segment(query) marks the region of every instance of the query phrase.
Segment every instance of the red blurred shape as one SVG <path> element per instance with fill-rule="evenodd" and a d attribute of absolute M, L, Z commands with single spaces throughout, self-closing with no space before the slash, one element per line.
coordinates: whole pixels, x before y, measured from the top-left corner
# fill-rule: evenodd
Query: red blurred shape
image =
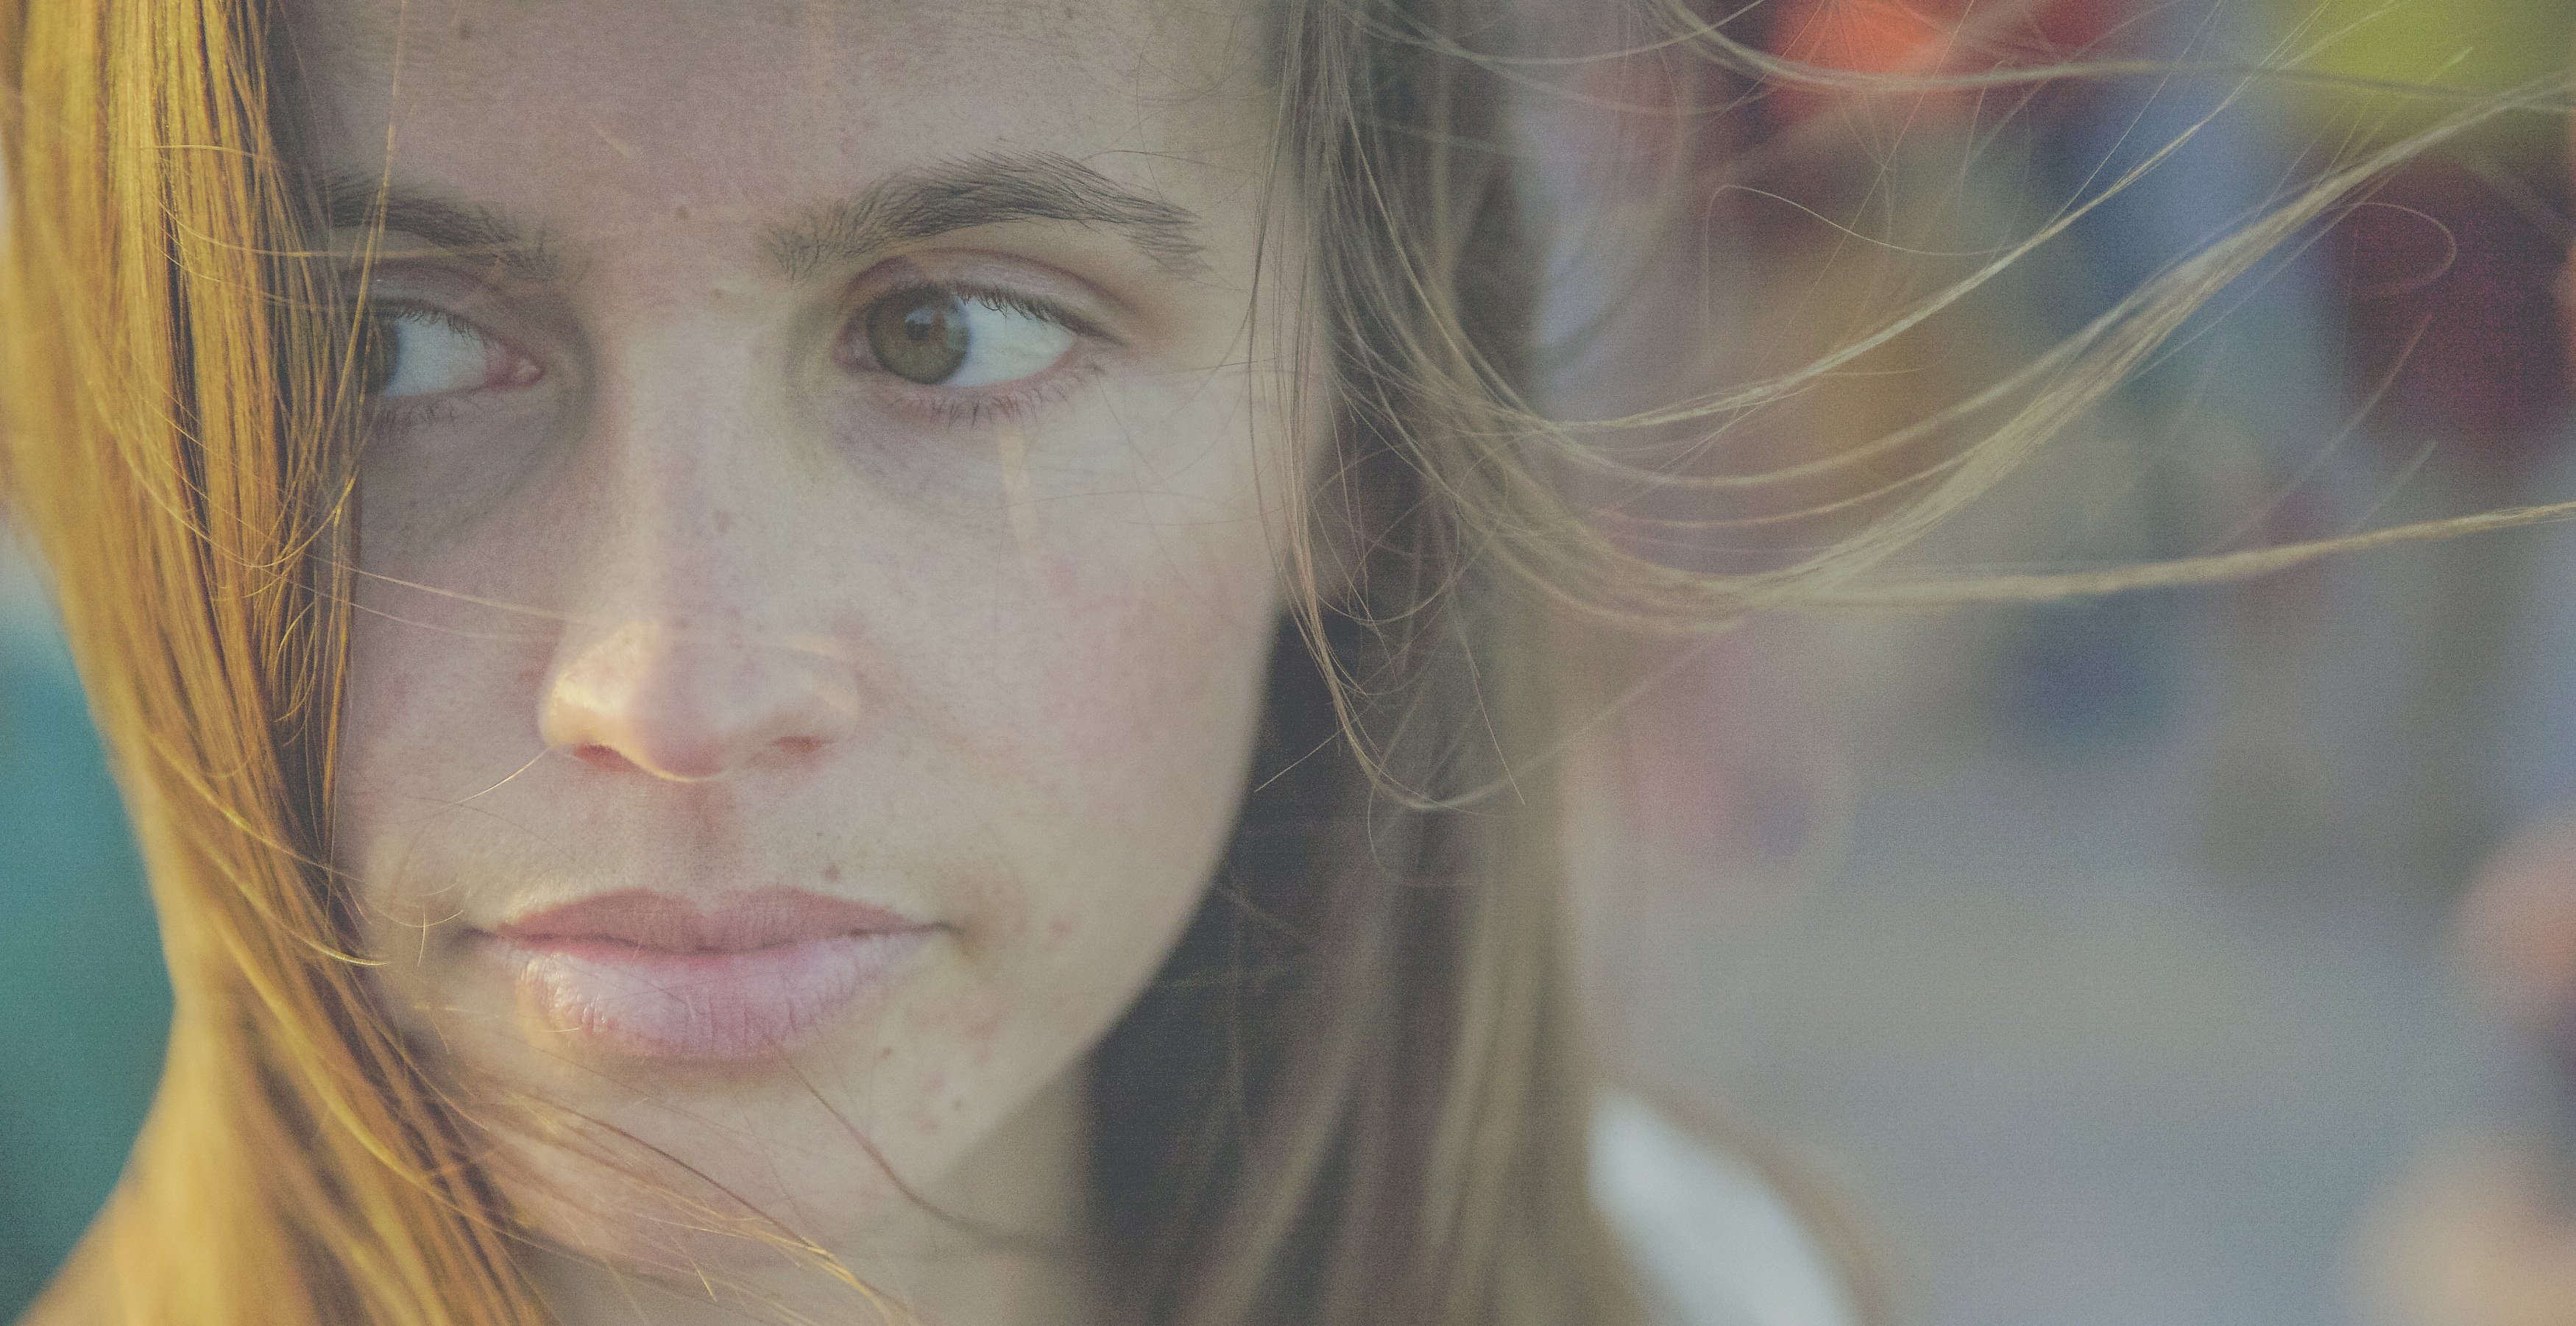
<path fill-rule="evenodd" d="M 2049 63 L 2090 49 L 2105 39 L 2132 0 L 1787 0 L 1772 20 L 1765 45 L 1774 55 L 1821 68 L 1862 74 L 1917 74 L 1972 73 Z M 1811 88 L 1783 86 L 1783 110 L 1794 119 L 1820 108 L 1832 94 Z M 1967 114 L 1976 104 L 1972 94 L 1925 96 L 1925 108 Z"/>

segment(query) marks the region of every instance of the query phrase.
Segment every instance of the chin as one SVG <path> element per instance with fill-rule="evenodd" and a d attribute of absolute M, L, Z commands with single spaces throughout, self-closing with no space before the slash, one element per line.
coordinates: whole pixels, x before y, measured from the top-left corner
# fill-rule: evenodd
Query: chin
<path fill-rule="evenodd" d="M 627 1273 L 692 1282 L 703 1273 L 749 1274 L 814 1263 L 810 1247 L 848 1247 L 903 1226 L 914 1202 L 866 1146 L 848 1142 L 829 1158 L 772 1143 L 748 1144 L 744 1131 L 760 1127 L 755 1117 L 724 1127 L 688 1119 L 679 1108 L 620 1127 L 538 1107 L 503 1127 L 491 1165 L 492 1181 L 523 1227 L 563 1253 Z"/>
<path fill-rule="evenodd" d="M 757 1054 L 658 1039 L 641 1046 L 531 1018 L 524 985 L 504 971 L 518 956 L 483 952 L 469 939 L 437 985 L 449 997 L 413 1003 L 441 1009 L 417 1044 L 441 1048 L 434 1065 L 495 1141 L 487 1163 L 495 1190 L 530 1234 L 577 1260 L 693 1287 L 699 1278 L 813 1268 L 816 1247 L 858 1262 L 945 1250 L 959 1237 L 952 1216 L 980 1219 L 996 1182 L 1074 1191 L 1079 1179 L 1043 1157 L 1080 1155 L 1080 1147 L 1056 1145 L 1082 1124 L 1081 1059 L 1019 1055 L 956 1032 L 995 1013 L 954 986 L 945 936 L 931 936 L 885 987 L 796 1039 Z"/>

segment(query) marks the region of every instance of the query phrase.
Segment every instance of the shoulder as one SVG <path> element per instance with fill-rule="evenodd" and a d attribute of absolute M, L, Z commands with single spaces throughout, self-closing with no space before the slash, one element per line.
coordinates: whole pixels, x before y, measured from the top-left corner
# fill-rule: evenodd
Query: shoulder
<path fill-rule="evenodd" d="M 1681 1126 L 1668 1114 L 1632 1094 L 1605 1094 L 1594 1110 L 1590 1142 L 1594 1200 L 1647 1287 L 1650 1299 L 1675 1326 L 1856 1326 L 1853 1290 L 1810 1228 L 1762 1171 Z"/>

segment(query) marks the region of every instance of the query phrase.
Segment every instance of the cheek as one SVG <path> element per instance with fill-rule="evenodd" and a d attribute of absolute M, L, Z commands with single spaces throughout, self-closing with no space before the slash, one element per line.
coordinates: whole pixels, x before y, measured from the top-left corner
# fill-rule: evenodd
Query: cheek
<path fill-rule="evenodd" d="M 988 657 L 970 780 L 1011 790 L 999 813 L 1015 875 L 984 926 L 969 929 L 969 956 L 990 980 L 980 1016 L 955 1028 L 969 1056 L 992 1056 L 995 1071 L 1056 1072 L 1105 1031 L 1152 975 L 1211 881 L 1242 795 L 1274 631 L 1276 595 L 1266 539 L 1162 547 L 1115 578 L 1093 573 L 1024 617 Z"/>
<path fill-rule="evenodd" d="M 991 764 L 1015 769 L 1032 799 L 1028 825 L 1044 839 L 1012 854 L 1028 868 L 1028 914 L 1037 939 L 1067 947 L 1134 942 L 1149 948 L 1162 941 L 1168 922 L 1187 912 L 1210 877 L 1243 790 L 1275 621 L 1275 597 L 1267 561 L 1233 554 L 1237 573 L 1223 586 L 1200 584 L 1197 592 L 1078 597 L 1080 609 L 1059 631 L 1033 634 L 1011 655 L 1021 704 L 995 707 L 1014 718 L 986 749 Z M 1087 871 L 1058 868 L 1083 857 L 1096 862 Z"/>
<path fill-rule="evenodd" d="M 452 758 L 451 743 L 435 739 L 442 726 L 435 717 L 454 698 L 432 682 L 436 676 L 471 677 L 474 672 L 434 656 L 439 636 L 406 626 L 389 617 L 362 589 L 350 631 L 335 788 L 335 846 L 340 866 L 361 884 L 370 914 L 414 911 L 393 895 L 399 881 L 370 866 L 386 855 L 386 843 L 416 834 L 432 784 L 422 775 Z"/>
<path fill-rule="evenodd" d="M 537 754 L 533 696 L 545 662 L 541 635 L 524 615 L 479 608 L 474 600 L 494 594 L 494 578 L 440 565 L 421 572 L 417 583 L 454 587 L 466 597 L 384 588 L 362 579 L 351 621 L 337 760 L 335 839 L 340 866 L 356 871 L 376 903 L 392 903 L 402 884 L 380 868 L 393 843 L 462 812 Z"/>
<path fill-rule="evenodd" d="M 402 576 L 405 585 L 438 586 L 440 593 L 361 576 L 351 621 L 335 773 L 333 862 L 356 894 L 365 947 L 384 961 L 369 970 L 392 1021 L 412 1035 L 426 1062 L 444 1061 L 451 1039 L 439 1018 L 458 1006 L 452 955 L 465 919 L 492 889 L 537 877 L 610 837 L 581 828 L 596 806 L 534 789 L 545 777 L 535 703 L 547 656 L 545 619 L 486 605 L 526 600 L 522 587 L 470 558 L 455 555 Z"/>
<path fill-rule="evenodd" d="M 1194 895 L 1205 882 L 1243 789 L 1279 608 L 1277 552 L 1282 522 L 1263 502 L 1260 446 L 1242 434 L 1241 416 L 1181 409 L 1153 421 L 1170 438 L 1230 438 L 1191 447 L 1165 439 L 1158 454 L 1198 452 L 1197 462 L 1140 486 L 1132 475 L 1113 498 L 1036 501 L 1012 512 L 1009 555 L 998 557 L 1006 605 L 973 647 L 982 676 L 964 701 L 977 734 L 974 760 L 1031 797 L 1029 827 L 1056 842 L 1016 856 L 1046 862 L 1075 844 L 1126 866 L 1096 873 L 1088 889 Z M 1032 889 L 1062 894 L 1072 883 L 1041 867 Z M 1085 897 L 1056 897 L 1060 908 L 1083 908 Z"/>

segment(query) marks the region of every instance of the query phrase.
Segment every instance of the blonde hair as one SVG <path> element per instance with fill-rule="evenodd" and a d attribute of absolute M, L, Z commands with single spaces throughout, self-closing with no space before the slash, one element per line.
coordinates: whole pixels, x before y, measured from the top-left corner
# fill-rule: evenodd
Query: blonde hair
<path fill-rule="evenodd" d="M 2100 399 L 2218 288 L 2390 163 L 2479 118 L 2551 103 L 2543 88 L 2478 107 L 2336 175 L 2148 289 L 1995 390 L 1859 454 L 2004 417 L 1904 482 L 1862 531 L 1792 565 L 1738 576 L 1696 575 L 1626 553 L 1604 538 L 1566 494 L 1601 478 L 1699 487 L 1786 485 L 1850 455 L 1751 476 L 1695 480 L 1617 462 L 1593 433 L 1709 427 L 1807 387 L 1964 296 L 2012 255 L 1794 376 L 1578 429 L 1551 422 L 1530 402 L 1533 260 L 1521 233 L 1505 104 L 1539 64 L 1517 59 L 1489 0 L 1274 0 L 1279 176 L 1304 218 L 1321 391 L 1303 407 L 1339 445 L 1290 566 L 1299 587 L 1275 661 L 1258 767 L 1224 869 L 1164 970 L 1095 1056 L 1093 1221 L 1119 1319 L 1210 1326 L 1292 1323 L 1483 1326 L 1632 1320 L 1638 1305 L 1587 1194 L 1584 1136 L 1593 1086 L 1572 1032 L 1559 926 L 1549 625 L 1566 614 L 1691 629 L 1792 602 L 2061 595 L 2257 572 L 2366 539 L 2092 575 L 1864 586 L 1856 578 L 1982 492 Z M 351 300 L 310 252 L 315 220 L 295 173 L 276 6 L 256 0 L 19 0 L 0 8 L 10 232 L 0 280 L 8 495 L 56 580 L 65 622 L 145 852 L 178 1001 L 164 1080 L 126 1179 L 35 1316 L 84 1323 L 485 1326 L 546 1319 L 519 1261 L 522 1233 L 488 1172 L 483 1125 L 422 1070 L 378 1007 L 331 850 L 331 787 L 351 561 Z M 1675 1 L 1648 14 L 1661 49 L 1833 88 L 1849 81 L 1737 46 Z M 2576 514 L 2558 506 L 2484 518 L 2495 525 Z"/>

